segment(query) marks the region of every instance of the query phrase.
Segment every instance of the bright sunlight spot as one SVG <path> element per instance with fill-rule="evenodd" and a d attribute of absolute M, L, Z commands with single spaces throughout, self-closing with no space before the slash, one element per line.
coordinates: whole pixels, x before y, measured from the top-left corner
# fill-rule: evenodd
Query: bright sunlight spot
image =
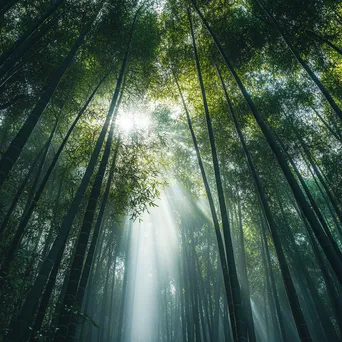
<path fill-rule="evenodd" d="M 129 134 L 140 132 L 138 133 L 143 133 L 148 131 L 151 125 L 151 120 L 148 113 L 137 112 L 133 112 L 121 110 L 119 114 L 117 121 L 117 125 L 120 132 L 125 135 L 131 135 Z"/>
<path fill-rule="evenodd" d="M 132 118 L 127 116 L 128 115 L 123 115 L 118 118 L 118 125 L 120 132 L 125 133 L 123 134 L 128 134 L 132 131 L 134 126 Z"/>

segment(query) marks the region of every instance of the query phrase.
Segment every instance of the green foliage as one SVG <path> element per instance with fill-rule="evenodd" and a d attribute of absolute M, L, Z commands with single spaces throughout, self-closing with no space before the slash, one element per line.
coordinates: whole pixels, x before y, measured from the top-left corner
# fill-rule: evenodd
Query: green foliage
<path fill-rule="evenodd" d="M 270 270 L 274 270 L 278 290 L 286 312 L 288 308 L 273 241 L 268 239 L 272 264 L 267 266 L 263 260 L 265 249 L 261 235 L 262 220 L 256 192 L 224 95 L 215 67 L 220 68 L 247 145 L 277 221 L 292 275 L 300 272 L 300 265 L 291 263 L 297 246 L 303 264 L 307 266 L 313 287 L 318 289 L 323 306 L 328 309 L 333 324 L 337 326 L 336 318 L 329 308 L 329 298 L 320 267 L 316 261 L 306 229 L 286 180 L 272 152 L 238 88 L 190 1 L 169 0 L 165 2 L 146 1 L 138 18 L 128 59 L 119 117 L 137 111 L 149 125 L 143 129 L 134 128 L 131 132 L 125 133 L 118 120 L 115 124 L 115 143 L 119 148 L 103 224 L 103 236 L 109 237 L 115 223 L 124 221 L 125 216 L 135 220 L 154 207 L 163 189 L 178 181 L 185 189 L 190 200 L 174 210 L 181 227 L 179 233 L 182 249 L 182 259 L 192 247 L 198 255 L 199 273 L 208 284 L 209 299 L 214 301 L 216 294 L 213 268 L 219 265 L 215 238 L 211 221 L 203 211 L 204 186 L 175 79 L 179 82 L 189 111 L 215 204 L 218 200 L 210 147 L 190 35 L 187 8 L 191 9 L 196 39 L 231 224 L 236 255 L 246 257 L 251 298 L 257 303 L 268 292 L 265 308 L 272 307 L 267 281 Z M 57 118 L 59 122 L 45 161 L 38 185 L 75 118 L 99 80 L 108 73 L 107 77 L 73 131 L 37 204 L 22 237 L 15 258 L 5 273 L 6 257 L 21 218 L 31 200 L 30 194 L 37 167 L 25 185 L 1 238 L 0 271 L 3 300 L 0 314 L 2 336 L 7 333 L 10 320 L 16 315 L 32 285 L 76 193 L 104 123 L 125 53 L 134 15 L 139 7 L 136 0 L 104 1 L 66 0 L 46 21 L 40 28 L 56 19 L 53 24 L 41 38 L 31 44 L 0 80 L 0 154 L 4 153 L 51 79 L 52 72 L 60 65 L 87 22 L 95 16 L 100 5 L 102 9 L 71 65 L 63 77 L 7 181 L 1 189 L 0 220 L 4 219 L 34 160 L 46 142 Z M 298 62 L 283 39 L 255 0 L 204 0 L 196 2 L 213 29 L 225 52 L 269 127 L 297 166 L 325 219 L 338 247 L 342 247 L 341 223 L 325 189 L 315 173 L 307 151 L 335 199 L 337 208 L 342 212 L 342 145 L 341 122 L 320 91 Z M 285 33 L 289 41 L 317 76 L 340 107 L 342 86 L 342 7 L 339 1 L 262 0 L 265 6 Z M 50 5 L 51 1 L 30 1 L 20 0 L 0 18 L 0 52 L 5 53 Z M 96 171 L 89 184 L 67 241 L 54 292 L 46 311 L 53 317 L 79 231 Z M 43 331 L 52 333 L 55 323 L 46 314 L 42 329 L 37 331 L 37 339 L 46 340 Z M 305 281 L 298 279 L 296 286 L 305 294 Z M 87 321 L 93 317 L 77 309 L 77 314 Z M 108 166 L 101 190 L 102 196 L 109 173 Z M 126 230 L 122 227 L 118 229 L 118 236 L 125 236 Z M 241 242 L 240 222 L 244 236 L 244 251 Z M 239 277 L 243 272 L 243 266 L 238 264 Z M 123 260 L 118 272 L 123 277 Z M 170 286 L 164 292 L 171 298 Z M 238 204 L 242 207 L 242 217 L 238 213 Z M 113 157 L 114 145 L 109 160 L 109 165 Z M 219 306 L 225 303 L 221 296 Z"/>

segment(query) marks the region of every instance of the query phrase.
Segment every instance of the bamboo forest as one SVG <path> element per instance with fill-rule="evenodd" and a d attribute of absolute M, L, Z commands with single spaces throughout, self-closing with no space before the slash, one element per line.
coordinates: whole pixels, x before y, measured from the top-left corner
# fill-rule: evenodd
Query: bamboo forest
<path fill-rule="evenodd" d="M 342 342 L 342 0 L 0 0 L 0 341 L 9 342 L 222 342 L 326 342 Z"/>

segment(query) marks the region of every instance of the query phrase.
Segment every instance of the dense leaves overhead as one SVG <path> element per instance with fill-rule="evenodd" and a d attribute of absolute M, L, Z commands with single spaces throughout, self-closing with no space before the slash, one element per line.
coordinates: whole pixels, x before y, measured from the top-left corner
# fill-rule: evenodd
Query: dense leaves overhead
<path fill-rule="evenodd" d="M 292 340 L 339 341 L 342 333 L 341 283 L 342 279 L 342 163 L 342 6 L 340 1 L 252 0 L 68 0 L 40 1 L 10 0 L 0 2 L 0 278 L 1 282 L 0 339 L 6 341 L 71 341 L 76 337 L 81 341 L 131 341 L 135 332 L 129 332 L 129 294 L 132 269 L 136 270 L 139 255 L 132 252 L 136 234 L 129 220 L 142 219 L 150 210 L 154 216 L 162 193 L 169 209 L 152 235 L 156 258 L 155 272 L 160 316 L 148 340 L 173 341 L 287 341 Z M 172 220 L 177 237 L 177 275 L 169 273 L 158 240 Z"/>

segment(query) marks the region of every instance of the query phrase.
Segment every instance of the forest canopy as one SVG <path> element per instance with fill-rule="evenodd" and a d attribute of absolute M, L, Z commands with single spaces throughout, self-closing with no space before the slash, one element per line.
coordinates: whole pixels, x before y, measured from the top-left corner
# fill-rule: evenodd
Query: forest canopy
<path fill-rule="evenodd" d="M 13 342 L 30 341 L 144 341 L 266 341 L 342 341 L 342 2 L 327 0 L 40 0 L 0 0 L 0 296 L 0 340 Z"/>

